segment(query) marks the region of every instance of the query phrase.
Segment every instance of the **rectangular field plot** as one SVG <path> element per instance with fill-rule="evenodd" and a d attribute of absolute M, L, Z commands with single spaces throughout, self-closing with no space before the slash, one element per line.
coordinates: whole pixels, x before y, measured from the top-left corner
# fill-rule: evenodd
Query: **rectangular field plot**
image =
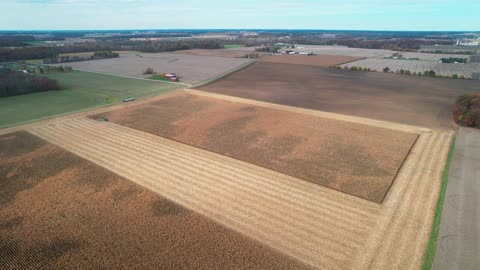
<path fill-rule="evenodd" d="M 344 64 L 350 62 L 356 61 L 362 58 L 357 57 L 337 55 L 310 55 L 312 56 L 306 55 L 279 55 L 277 56 L 268 56 L 261 59 L 260 62 L 277 63 L 289 64 L 306 65 L 312 66 L 327 67 Z"/>
<path fill-rule="evenodd" d="M 305 53 L 312 53 L 326 55 L 334 55 L 353 56 L 361 58 L 380 58 L 391 57 L 394 53 L 398 53 L 407 58 L 419 58 L 420 60 L 438 62 L 441 58 L 446 57 L 457 57 L 468 58 L 468 55 L 450 54 L 434 54 L 430 53 L 410 52 L 401 52 L 383 49 L 375 49 L 353 48 L 342 46 L 309 45 L 296 45 L 296 48 L 292 49 L 286 48 L 280 51 L 284 52 L 287 50 L 293 50 L 294 52 Z"/>
<path fill-rule="evenodd" d="M 95 119 L 102 116 L 115 123 L 157 135 L 234 158 L 264 167 L 375 202 L 380 203 L 383 199 L 410 149 L 417 138 L 417 134 L 392 130 L 289 112 L 281 110 L 184 93 L 178 93 L 150 103 L 96 115 L 91 117 Z"/>
<path fill-rule="evenodd" d="M 452 118 L 452 106 L 459 95 L 478 91 L 478 81 L 472 80 L 459 80 L 397 75 L 378 72 L 362 72 L 346 70 L 327 69 L 319 67 L 258 62 L 250 66 L 209 84 L 197 88 L 204 91 L 286 105 L 394 122 L 432 128 L 453 129 L 457 127 Z"/>
<path fill-rule="evenodd" d="M 301 263 L 263 244 L 244 236 L 133 182 L 44 140 L 24 131 L 0 136 L 0 269 L 214 269 L 311 269 Z M 53 137 L 64 138 L 57 131 Z M 104 148 L 103 154 L 111 154 Z"/>
<path fill-rule="evenodd" d="M 426 71 L 434 70 L 437 75 L 447 76 L 451 77 L 455 74 L 459 76 L 463 76 L 466 78 L 474 78 L 474 75 L 480 73 L 480 63 L 454 64 L 412 60 L 388 59 L 364 59 L 361 60 L 342 65 L 342 67 L 354 67 L 369 68 L 378 72 L 383 72 L 383 69 L 387 67 L 393 72 L 399 73 L 401 69 L 405 71 L 407 70 L 418 73 L 419 72 L 423 74 Z"/>
<path fill-rule="evenodd" d="M 77 70 L 119 75 L 143 78 L 147 78 L 151 76 L 143 74 L 146 69 L 150 67 L 157 73 L 177 73 L 181 78 L 180 82 L 191 84 L 204 81 L 247 63 L 252 60 L 247 59 L 207 56 L 202 56 L 181 54 L 159 53 L 144 53 L 130 52 L 123 53 L 117 58 L 87 61 L 73 62 L 67 64 Z"/>

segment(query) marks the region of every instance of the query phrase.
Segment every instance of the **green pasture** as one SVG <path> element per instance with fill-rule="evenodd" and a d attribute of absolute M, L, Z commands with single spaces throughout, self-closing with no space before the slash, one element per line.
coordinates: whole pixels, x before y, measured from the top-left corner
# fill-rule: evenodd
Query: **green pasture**
<path fill-rule="evenodd" d="M 132 97 L 136 98 L 155 95 L 183 87 L 180 85 L 151 80 L 141 80 L 108 75 L 77 71 L 62 73 L 58 72 L 41 75 L 57 80 L 62 85 L 63 90 L 42 92 L 24 95 L 0 98 L 0 127 L 6 127 L 63 114 L 84 110 L 90 108 L 108 105 L 122 102 L 124 98 Z"/>

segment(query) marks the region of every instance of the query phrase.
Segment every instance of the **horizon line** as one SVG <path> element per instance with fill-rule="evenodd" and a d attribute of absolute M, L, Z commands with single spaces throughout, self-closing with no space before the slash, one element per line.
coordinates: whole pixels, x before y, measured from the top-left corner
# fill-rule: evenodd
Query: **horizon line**
<path fill-rule="evenodd" d="M 247 30 L 252 31 L 315 31 L 352 31 L 359 32 L 363 31 L 370 32 L 457 32 L 462 33 L 467 32 L 480 33 L 480 30 L 393 30 L 371 29 L 337 29 L 303 28 L 133 28 L 129 29 L 127 28 L 123 29 L 119 28 L 113 28 L 111 29 L 35 29 L 0 29 L 0 32 L 7 32 L 12 31 L 21 32 L 25 32 L 32 31 L 30 32 L 57 31 L 70 31 L 74 32 L 89 31 L 158 31 L 179 30 L 183 31 L 192 30 L 198 31 L 202 30 L 225 31 L 229 30 L 232 31 L 243 31 Z"/>

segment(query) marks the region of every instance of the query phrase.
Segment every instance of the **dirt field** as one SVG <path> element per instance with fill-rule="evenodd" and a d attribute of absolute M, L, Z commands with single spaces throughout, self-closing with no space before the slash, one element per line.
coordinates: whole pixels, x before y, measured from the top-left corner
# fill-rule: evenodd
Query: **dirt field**
<path fill-rule="evenodd" d="M 346 70 L 336 70 L 317 67 L 268 63 L 256 63 L 246 68 L 229 75 L 213 83 L 200 87 L 201 90 L 293 106 L 396 122 L 435 128 L 453 129 L 457 127 L 452 118 L 452 107 L 458 95 L 478 91 L 478 81 L 469 81 L 433 78 L 424 78 L 369 72 L 358 72 Z"/>
<path fill-rule="evenodd" d="M 315 55 L 311 56 L 305 55 L 276 55 L 274 56 L 267 56 L 258 61 L 261 62 L 287 64 L 306 65 L 310 66 L 327 67 L 344 64 L 362 59 L 358 57 L 337 55 Z"/>
<path fill-rule="evenodd" d="M 268 54 L 267 52 L 252 52 L 243 50 L 223 49 L 192 49 L 188 50 L 185 50 L 175 51 L 171 53 L 180 54 L 192 55 L 201 56 L 215 56 L 219 57 L 240 58 L 244 58 L 250 53 L 258 54 L 260 58 L 261 57 Z"/>
<path fill-rule="evenodd" d="M 198 83 L 219 75 L 251 61 L 248 59 L 217 57 L 201 56 L 181 54 L 127 52 L 122 54 L 117 58 L 86 61 L 67 63 L 77 70 L 95 72 L 134 77 L 147 78 L 152 75 L 144 75 L 143 72 L 149 67 L 153 68 L 156 73 L 176 73 L 182 77 L 180 82 L 191 84 Z"/>
<path fill-rule="evenodd" d="M 30 134 L 24 131 L 0 136 L 0 156 L 2 163 L 0 170 L 0 269 L 110 269 L 114 268 L 131 269 L 137 268 L 150 269 L 308 269 L 304 265 L 258 242 L 243 236 L 123 178 L 109 171 Z"/>
<path fill-rule="evenodd" d="M 382 201 L 402 163 L 416 139 L 416 134 L 371 127 L 266 108 L 183 93 L 150 103 L 93 116 L 93 120 L 103 116 L 112 122 L 171 139 L 261 166 L 379 203 Z"/>

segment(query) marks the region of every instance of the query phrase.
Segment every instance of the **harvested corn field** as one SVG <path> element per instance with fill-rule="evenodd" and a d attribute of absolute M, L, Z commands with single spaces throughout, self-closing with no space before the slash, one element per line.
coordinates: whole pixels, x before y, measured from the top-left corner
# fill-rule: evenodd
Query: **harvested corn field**
<path fill-rule="evenodd" d="M 305 265 L 267 246 L 224 227 L 213 221 L 105 169 L 26 132 L 22 131 L 0 136 L 0 214 L 0 269 L 213 269 L 309 269 Z M 60 138 L 56 132 L 55 138 Z"/>
<path fill-rule="evenodd" d="M 103 116 L 112 122 L 167 138 L 251 163 L 350 194 L 375 202 L 380 203 L 391 185 L 396 174 L 417 137 L 414 133 L 403 132 L 293 113 L 264 107 L 184 93 L 179 93 L 160 100 L 133 107 L 92 116 L 93 120 Z"/>
<path fill-rule="evenodd" d="M 221 224 L 251 237 L 284 253 L 319 269 L 391 269 L 393 264 L 399 269 L 420 269 L 426 244 L 428 240 L 440 183 L 440 178 L 452 134 L 378 121 L 270 104 L 274 108 L 289 110 L 308 115 L 314 115 L 372 126 L 383 126 L 389 129 L 419 133 L 419 137 L 386 197 L 381 205 L 250 164 L 109 122 L 100 122 L 87 119 L 74 119 L 54 124 L 32 127 L 31 132 L 99 165 L 152 190 L 184 206 L 209 217 Z M 230 97 L 224 99 L 255 105 L 269 104 Z"/>
<path fill-rule="evenodd" d="M 275 63 L 288 64 L 305 65 L 323 67 L 329 67 L 343 64 L 363 59 L 358 57 L 337 55 L 279 55 L 277 56 L 268 56 L 261 59 L 260 62 Z"/>

